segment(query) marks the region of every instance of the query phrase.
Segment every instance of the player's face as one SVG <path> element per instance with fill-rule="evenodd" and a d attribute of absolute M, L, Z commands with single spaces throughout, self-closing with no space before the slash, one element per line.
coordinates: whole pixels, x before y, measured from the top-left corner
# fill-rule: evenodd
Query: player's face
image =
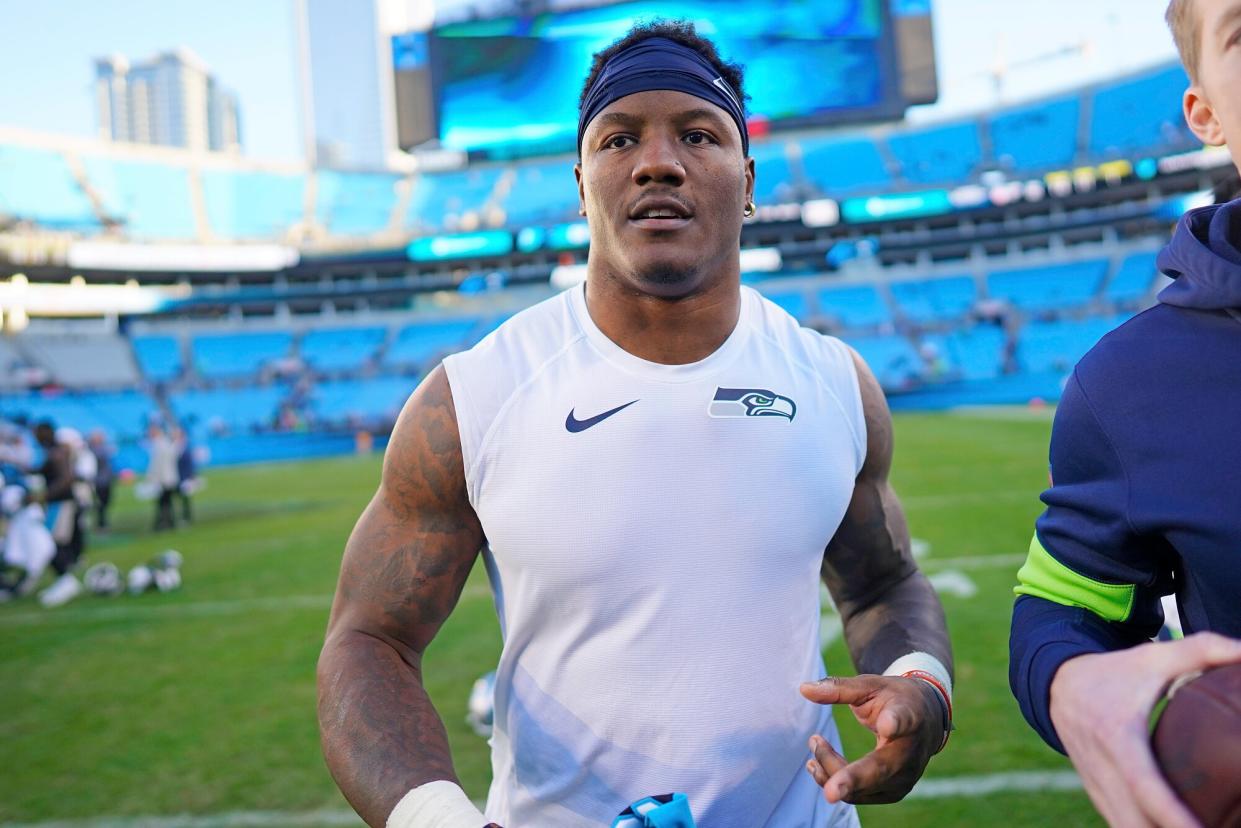
<path fill-rule="evenodd" d="M 591 229 L 590 263 L 640 293 L 675 299 L 698 293 L 737 273 L 740 233 L 745 205 L 753 193 L 753 161 L 744 157 L 738 127 L 724 110 L 697 97 L 677 91 L 647 91 L 620 98 L 602 111 L 589 125 L 583 137 L 582 160 L 575 169 L 581 198 Z"/>
<path fill-rule="evenodd" d="M 1187 91 L 1185 99 L 1186 118 L 1191 128 L 1206 143 L 1212 145 L 1228 144 L 1235 165 L 1241 170 L 1241 0 L 1194 0 L 1195 10 L 1201 26 L 1198 82 Z"/>

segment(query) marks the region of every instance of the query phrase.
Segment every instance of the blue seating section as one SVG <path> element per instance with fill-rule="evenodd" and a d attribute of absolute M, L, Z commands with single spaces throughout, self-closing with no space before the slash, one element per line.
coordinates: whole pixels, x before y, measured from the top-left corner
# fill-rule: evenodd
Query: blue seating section
<path fill-rule="evenodd" d="M 889 148 L 901 164 L 904 177 L 910 182 L 920 184 L 952 183 L 968 179 L 981 162 L 982 154 L 977 122 L 971 121 L 906 133 L 893 133 L 888 140 Z"/>
<path fill-rule="evenodd" d="M 1005 341 L 1005 334 L 1000 328 L 989 325 L 978 325 L 960 329 L 949 334 L 928 336 L 924 339 L 936 350 L 952 371 L 963 380 L 981 380 L 992 379 L 1000 375 L 1003 365 L 1003 352 Z"/>
<path fill-rule="evenodd" d="M 192 239 L 197 235 L 190 191 L 189 176 L 187 168 L 159 163 L 110 159 L 94 157 L 82 159 L 88 178 L 98 192 L 106 212 L 124 223 L 127 235 L 139 239 Z"/>
<path fill-rule="evenodd" d="M 1036 312 L 1067 308 L 1088 303 L 1096 294 L 1109 266 L 1108 260 L 1092 260 L 1076 263 L 1019 269 L 992 273 L 988 278 L 988 289 L 990 296 L 1005 300 L 1022 310 Z"/>
<path fill-rule="evenodd" d="M 21 146 L 0 146 L 0 215 L 33 221 L 51 228 L 88 232 L 100 229 L 101 225 L 89 200 L 74 177 L 64 157 L 58 152 Z"/>
<path fill-rule="evenodd" d="M 1098 90 L 1093 97 L 1089 151 L 1095 155 L 1126 155 L 1134 151 L 1148 151 L 1185 142 L 1191 138 L 1183 119 L 1182 96 L 1189 83 L 1184 70 L 1177 64 L 1161 71 L 1118 83 Z"/>
<path fill-rule="evenodd" d="M 85 436 L 95 429 L 101 430 L 113 441 L 138 439 L 142 436 L 151 417 L 160 411 L 152 399 L 137 391 L 99 393 L 7 394 L 0 398 L 0 414 L 7 416 L 24 415 L 31 422 L 49 418 L 57 427 L 72 427 Z"/>
<path fill-rule="evenodd" d="M 281 402 L 288 396 L 289 389 L 282 385 L 233 389 L 190 390 L 170 395 L 169 403 L 175 415 L 197 439 L 222 432 L 239 433 L 271 427 L 277 416 Z"/>
<path fill-rule="evenodd" d="M 286 332 L 248 333 L 201 335 L 194 337 L 192 347 L 195 370 L 202 376 L 209 378 L 229 378 L 255 374 L 266 364 L 289 355 L 292 339 L 291 334 Z"/>
<path fill-rule="evenodd" d="M 385 363 L 394 366 L 421 366 L 438 356 L 459 350 L 472 344 L 471 339 L 479 327 L 478 319 L 466 319 L 419 323 L 402 328 L 388 350 Z"/>
<path fill-rule="evenodd" d="M 518 166 L 514 182 L 501 206 L 506 212 L 508 222 L 517 225 L 564 220 L 576 218 L 579 201 L 572 163 L 566 160 L 551 162 L 530 163 Z"/>
<path fill-rule="evenodd" d="M 769 293 L 764 291 L 766 298 L 782 308 L 797 319 L 803 322 L 810 317 L 809 305 L 805 291 L 774 291 Z"/>
<path fill-rule="evenodd" d="M 478 213 L 492 196 L 502 169 L 497 167 L 471 169 L 460 172 L 423 175 L 415 180 L 404 223 L 407 229 L 426 232 L 446 229 L 450 217 L 460 218 L 468 213 Z"/>
<path fill-rule="evenodd" d="M 976 292 L 974 278 L 967 276 L 912 281 L 895 282 L 890 285 L 890 290 L 897 308 L 904 317 L 914 322 L 925 323 L 958 319 L 966 315 L 976 302 Z"/>
<path fill-rule="evenodd" d="M 416 386 L 417 381 L 407 376 L 377 377 L 362 380 L 342 380 L 318 384 L 313 395 L 312 410 L 319 420 L 332 423 L 361 420 L 382 419 L 394 420 L 408 397 Z"/>
<path fill-rule="evenodd" d="M 340 371 L 360 368 L 373 358 L 386 338 L 386 328 L 372 327 L 321 329 L 308 332 L 301 340 L 301 356 L 306 363 L 320 371 Z"/>
<path fill-rule="evenodd" d="M 400 176 L 377 173 L 347 173 L 325 170 L 317 173 L 316 218 L 332 235 L 367 235 L 381 232 L 388 228 L 397 200 L 396 186 Z"/>
<path fill-rule="evenodd" d="M 886 189 L 892 185 L 893 180 L 876 144 L 870 139 L 818 139 L 808 138 L 801 141 L 803 153 L 802 163 L 806 178 L 827 195 L 833 197 L 854 193 L 861 190 Z"/>
<path fill-rule="evenodd" d="M 895 335 L 845 338 L 848 344 L 853 347 L 869 366 L 882 387 L 889 389 L 900 388 L 919 378 L 923 372 L 922 360 L 908 339 Z"/>
<path fill-rule="evenodd" d="M 1127 316 L 1110 316 L 1077 320 L 1037 321 L 1029 323 L 1022 331 L 1018 346 L 1018 356 L 1022 369 L 1033 373 L 1048 372 L 1058 372 L 1067 374 L 1080 359 L 1108 332 L 1127 320 Z"/>
<path fill-rule="evenodd" d="M 790 203 L 796 200 L 793 174 L 786 152 L 786 148 L 784 142 L 772 142 L 768 143 L 750 143 L 751 156 L 755 162 L 755 199 L 758 204 Z"/>
<path fill-rule="evenodd" d="M 166 381 L 179 376 L 183 368 L 179 342 L 176 338 L 169 336 L 136 336 L 131 340 L 135 357 L 144 376 L 153 381 Z"/>
<path fill-rule="evenodd" d="M 872 327 L 892 321 L 891 313 L 887 305 L 874 287 L 870 285 L 845 286 L 820 289 L 816 294 L 820 315 L 837 321 L 846 328 Z"/>
<path fill-rule="evenodd" d="M 1158 272 L 1156 265 L 1157 254 L 1153 252 L 1132 254 L 1123 261 L 1105 289 L 1105 295 L 1109 300 L 1119 302 L 1133 302 L 1145 298 L 1151 290 Z"/>
<path fill-rule="evenodd" d="M 286 175 L 263 172 L 239 172 L 220 170 L 204 170 L 201 175 L 204 202 L 209 226 L 216 236 L 239 239 L 280 238 L 287 234 L 291 227 L 304 221 L 305 176 L 301 175 Z"/>
<path fill-rule="evenodd" d="M 1054 168 L 1064 168 L 1072 165 L 1076 154 L 1081 109 L 1080 96 L 1066 98 L 1012 109 L 990 118 L 989 126 L 995 159 L 1002 169 L 1019 172 L 1033 172 Z"/>

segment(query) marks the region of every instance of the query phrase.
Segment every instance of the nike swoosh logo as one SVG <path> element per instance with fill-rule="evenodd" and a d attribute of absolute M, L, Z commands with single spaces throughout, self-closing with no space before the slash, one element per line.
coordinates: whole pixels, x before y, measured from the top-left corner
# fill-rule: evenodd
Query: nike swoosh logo
<path fill-rule="evenodd" d="M 566 419 L 565 424 L 566 429 L 571 433 L 577 433 L 593 427 L 604 420 L 639 401 L 635 400 L 584 420 L 578 420 L 575 416 L 575 410 L 571 410 Z"/>

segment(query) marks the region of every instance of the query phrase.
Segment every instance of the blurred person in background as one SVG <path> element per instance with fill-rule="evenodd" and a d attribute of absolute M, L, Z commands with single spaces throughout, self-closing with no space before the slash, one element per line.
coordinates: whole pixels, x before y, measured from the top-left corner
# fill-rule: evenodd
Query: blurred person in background
<path fill-rule="evenodd" d="M 1051 746 L 1071 757 L 1095 806 L 1113 826 L 1195 826 L 1197 822 L 1164 781 L 1149 747 L 1148 724 L 1152 709 L 1176 678 L 1241 660 L 1241 524 L 1235 477 L 1241 465 L 1241 380 L 1241 199 L 1189 211 L 1182 217 L 1157 266 L 1175 281 L 1160 293 L 1157 304 L 1106 336 L 1079 362 L 1069 380 L 1055 418 L 1050 449 L 1051 486 L 1041 497 L 1046 506 L 1020 574 L 1012 620 L 1010 683 L 1028 721 Z M 1172 0 L 1166 15 L 1192 84 L 1183 96 L 1185 121 L 1205 145 L 1228 145 L 1234 164 L 1241 172 L 1241 0 Z M 1152 643 L 1164 622 L 1161 597 L 1174 594 L 1185 639 Z M 1226 186 L 1217 195 L 1234 196 Z"/>
<path fill-rule="evenodd" d="M 102 531 L 108 530 L 108 513 L 112 496 L 112 488 L 115 477 L 114 462 L 115 450 L 102 430 L 96 429 L 91 432 L 89 439 L 89 447 L 95 459 L 96 471 L 94 482 L 94 501 L 96 516 L 96 528 Z"/>
<path fill-rule="evenodd" d="M 178 472 L 178 452 L 175 444 L 158 421 L 153 421 L 149 424 L 147 433 L 148 465 L 146 476 L 146 484 L 151 490 L 156 500 L 156 511 L 152 529 L 156 532 L 175 528 L 175 521 L 173 502 L 180 480 Z"/>
<path fill-rule="evenodd" d="M 52 422 L 46 420 L 37 424 L 34 431 L 36 440 L 44 453 L 44 460 L 38 472 L 43 482 L 41 496 L 45 506 L 47 524 L 56 545 L 56 552 L 51 564 L 59 578 L 40 595 L 41 602 L 48 606 L 58 606 L 71 600 L 81 593 L 82 587 L 72 570 L 81 556 L 84 544 L 83 511 L 77 494 L 81 491 L 75 466 L 75 450 L 73 446 L 58 440 L 58 431 Z"/>
<path fill-rule="evenodd" d="M 177 495 L 181 503 L 181 518 L 187 524 L 192 523 L 192 512 L 191 497 L 202 485 L 197 475 L 194 448 L 188 432 L 180 426 L 173 426 L 172 439 L 177 452 L 177 468 L 178 478 Z"/>

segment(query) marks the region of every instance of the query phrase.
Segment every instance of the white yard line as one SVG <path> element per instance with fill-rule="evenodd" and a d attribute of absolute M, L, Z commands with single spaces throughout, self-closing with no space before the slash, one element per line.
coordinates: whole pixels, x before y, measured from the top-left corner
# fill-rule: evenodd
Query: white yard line
<path fill-rule="evenodd" d="M 308 812 L 242 811 L 195 816 L 191 815 L 111 817 L 19 823 L 0 823 L 0 828 L 274 828 L 286 826 L 290 828 L 326 828 L 338 826 L 361 826 L 361 821 L 353 812 L 342 810 L 321 810 Z M 1054 771 L 1016 771 L 991 774 L 923 779 L 909 795 L 909 799 L 970 798 L 1000 793 L 1032 793 L 1081 790 L 1080 778 L 1071 770 Z"/>

